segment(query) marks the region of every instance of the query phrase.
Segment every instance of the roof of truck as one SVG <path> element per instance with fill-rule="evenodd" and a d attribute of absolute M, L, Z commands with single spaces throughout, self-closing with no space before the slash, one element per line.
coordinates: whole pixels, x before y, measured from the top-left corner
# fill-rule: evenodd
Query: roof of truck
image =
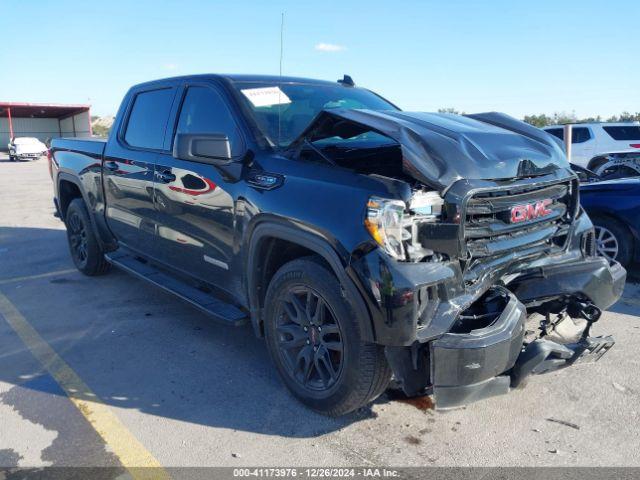
<path fill-rule="evenodd" d="M 250 74 L 212 74 L 201 74 L 180 76 L 164 78 L 142 83 L 134 86 L 148 85 L 156 83 L 164 82 L 168 80 L 191 80 L 224 79 L 236 82 L 259 83 L 293 83 L 329 85 L 336 85 L 337 81 L 331 81 L 289 76 L 268 75 Z"/>

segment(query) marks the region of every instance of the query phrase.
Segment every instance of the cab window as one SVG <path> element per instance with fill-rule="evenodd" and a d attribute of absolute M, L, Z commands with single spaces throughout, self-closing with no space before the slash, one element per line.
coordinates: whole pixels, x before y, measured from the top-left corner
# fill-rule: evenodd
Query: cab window
<path fill-rule="evenodd" d="M 236 156 L 242 153 L 243 146 L 242 137 L 229 109 L 224 100 L 216 91 L 211 88 L 202 86 L 193 86 L 188 88 L 182 105 L 177 126 L 176 133 L 197 134 L 203 134 L 218 133 L 227 135 L 231 145 L 232 156 Z"/>
<path fill-rule="evenodd" d="M 169 117 L 175 93 L 175 88 L 164 88 L 138 93 L 135 97 L 128 119 L 124 139 L 126 143 L 132 147 L 155 150 L 161 150 L 163 147 L 165 131 Z"/>

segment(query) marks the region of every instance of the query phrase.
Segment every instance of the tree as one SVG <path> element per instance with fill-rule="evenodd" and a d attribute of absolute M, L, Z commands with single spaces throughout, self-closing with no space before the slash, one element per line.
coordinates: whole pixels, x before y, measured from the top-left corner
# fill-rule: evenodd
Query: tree
<path fill-rule="evenodd" d="M 640 112 L 636 112 L 635 114 L 632 114 L 626 111 L 624 112 L 618 116 L 613 116 L 608 118 L 607 121 L 610 122 L 636 122 L 640 121 Z"/>
<path fill-rule="evenodd" d="M 553 119 L 545 114 L 541 114 L 537 115 L 525 115 L 523 121 L 537 127 L 543 127 L 553 123 Z"/>

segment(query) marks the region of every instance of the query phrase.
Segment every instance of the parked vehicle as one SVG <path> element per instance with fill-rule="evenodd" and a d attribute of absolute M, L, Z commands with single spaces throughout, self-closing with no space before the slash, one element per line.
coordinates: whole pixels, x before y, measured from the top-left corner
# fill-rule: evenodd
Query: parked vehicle
<path fill-rule="evenodd" d="M 640 123 L 585 123 L 577 124 L 572 127 L 572 162 L 580 166 L 591 170 L 604 177 L 617 178 L 640 175 Z M 564 129 L 562 125 L 544 127 L 545 131 L 564 141 Z"/>
<path fill-rule="evenodd" d="M 250 322 L 267 347 L 283 382 L 297 398 L 315 410 L 332 415 L 345 414 L 373 400 L 386 389 L 392 374 L 407 395 L 433 394 L 438 408 L 454 407 L 508 391 L 534 373 L 541 373 L 602 356 L 615 343 L 611 337 L 591 337 L 590 325 L 621 296 L 627 272 L 620 265 L 595 256 L 593 225 L 578 203 L 578 182 L 557 142 L 544 132 L 503 114 L 491 113 L 465 116 L 404 112 L 370 90 L 355 87 L 349 76 L 337 83 L 295 78 L 236 75 L 203 75 L 166 79 L 134 86 L 125 96 L 108 139 L 53 139 L 51 161 L 56 207 L 67 228 L 71 256 L 78 269 L 89 276 L 105 273 L 112 264 L 174 293 L 229 326 Z M 546 317 L 542 324 L 530 315 L 536 312 Z"/>
<path fill-rule="evenodd" d="M 581 198 L 581 203 L 594 224 L 596 241 L 596 250 L 598 254 L 613 262 L 618 262 L 627 268 L 633 261 L 640 261 L 640 178 L 626 178 L 617 180 L 595 181 L 582 184 L 580 188 Z"/>
<path fill-rule="evenodd" d="M 8 144 L 9 156 L 10 161 L 23 160 L 32 160 L 37 159 L 46 154 L 48 150 L 47 146 L 35 137 L 16 137 Z"/>

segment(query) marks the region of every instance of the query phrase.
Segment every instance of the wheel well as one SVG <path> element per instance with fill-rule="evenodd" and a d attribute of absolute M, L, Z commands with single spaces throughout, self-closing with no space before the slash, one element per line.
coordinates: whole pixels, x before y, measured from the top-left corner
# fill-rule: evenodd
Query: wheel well
<path fill-rule="evenodd" d="M 370 313 L 356 285 L 350 278 L 344 268 L 344 260 L 341 260 L 333 246 L 321 237 L 309 232 L 273 221 L 261 223 L 253 230 L 248 250 L 247 267 L 247 283 L 252 322 L 256 335 L 263 336 L 262 314 L 267 288 L 277 270 L 287 262 L 303 257 L 309 257 L 329 271 L 340 283 L 343 293 L 351 304 L 355 315 L 361 320 L 363 339 L 369 342 L 375 342 L 375 334 Z"/>
<path fill-rule="evenodd" d="M 605 157 L 599 156 L 593 158 L 588 162 L 587 169 L 593 171 L 602 163 L 606 163 L 608 161 Z"/>
<path fill-rule="evenodd" d="M 593 158 L 588 162 L 587 169 L 594 172 L 603 165 L 611 161 L 607 157 L 599 156 Z M 632 164 L 619 163 L 612 166 L 615 168 L 621 169 L 625 169 L 629 170 L 634 173 L 640 173 Z"/>
<path fill-rule="evenodd" d="M 269 283 L 279 268 L 291 261 L 300 258 L 313 256 L 314 260 L 326 267 L 328 271 L 333 274 L 333 270 L 327 261 L 321 256 L 312 250 L 294 242 L 278 238 L 268 238 L 263 241 L 257 254 L 261 260 L 257 266 L 257 288 L 258 300 L 261 308 L 264 304 L 264 300 Z"/>
<path fill-rule="evenodd" d="M 60 205 L 59 204 L 61 214 L 63 219 L 65 218 L 67 209 L 72 200 L 76 198 L 82 198 L 81 192 L 78 186 L 72 182 L 65 180 L 61 180 L 59 186 L 58 192 Z"/>

